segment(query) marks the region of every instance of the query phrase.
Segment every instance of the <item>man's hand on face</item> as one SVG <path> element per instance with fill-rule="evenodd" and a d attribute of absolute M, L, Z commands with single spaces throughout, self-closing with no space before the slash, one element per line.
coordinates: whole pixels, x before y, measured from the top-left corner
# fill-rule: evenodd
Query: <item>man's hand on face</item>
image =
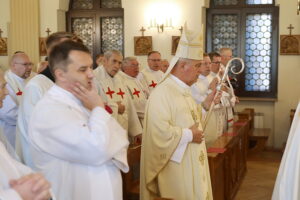
<path fill-rule="evenodd" d="M 195 143 L 201 143 L 203 140 L 203 136 L 204 138 L 203 132 L 199 130 L 198 125 L 199 127 L 199 123 L 195 123 L 194 125 L 189 128 L 192 132 L 193 136 L 193 138 L 192 142 Z"/>
<path fill-rule="evenodd" d="M 121 115 L 125 112 L 125 105 L 122 104 L 121 101 L 119 101 L 117 102 L 118 106 L 118 114 L 122 114 Z"/>
<path fill-rule="evenodd" d="M 87 109 L 92 110 L 96 107 L 99 107 L 97 106 L 104 108 L 104 104 L 102 99 L 98 94 L 96 87 L 94 83 L 92 83 L 92 87 L 91 90 L 86 89 L 83 85 L 78 82 L 72 87 L 71 92 L 71 93 L 79 99 Z"/>
<path fill-rule="evenodd" d="M 50 199 L 51 195 L 50 194 L 50 184 L 44 177 L 44 176 L 38 173 L 33 173 L 24 176 L 18 179 L 12 180 L 10 180 L 10 186 L 21 196 L 23 200 L 46 200 Z"/>

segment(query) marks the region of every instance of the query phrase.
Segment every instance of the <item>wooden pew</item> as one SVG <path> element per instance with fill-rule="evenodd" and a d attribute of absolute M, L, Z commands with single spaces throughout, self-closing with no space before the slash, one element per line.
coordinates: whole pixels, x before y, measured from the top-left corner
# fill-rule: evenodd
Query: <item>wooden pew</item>
<path fill-rule="evenodd" d="M 208 148 L 208 158 L 211 177 L 211 180 L 214 200 L 229 200 L 233 199 L 237 192 L 240 185 L 245 174 L 247 169 L 246 160 L 247 160 L 248 134 L 250 127 L 250 121 L 247 119 L 242 119 L 235 123 L 233 127 L 229 128 L 227 132 L 218 138 L 210 148 Z M 226 149 L 226 151 L 222 153 L 210 153 L 210 149 Z"/>
<path fill-rule="evenodd" d="M 248 134 L 250 127 L 250 120 L 246 119 L 240 119 L 234 126 L 229 129 L 227 135 L 225 134 L 218 138 L 212 146 L 212 148 L 224 148 L 227 150 L 223 153 L 208 153 L 208 158 L 213 192 L 213 196 L 214 200 L 229 200 L 233 199 L 239 187 L 247 169 L 246 164 L 247 151 L 248 143 Z M 138 165 L 140 161 L 141 146 L 131 146 L 128 150 L 128 162 L 130 167 L 130 171 L 126 174 L 122 174 L 123 178 L 123 182 L 124 200 L 130 200 L 139 198 L 139 176 L 135 178 L 135 175 L 133 167 Z M 164 198 L 159 199 L 163 200 Z"/>
<path fill-rule="evenodd" d="M 250 108 L 246 108 L 240 113 L 238 113 L 239 119 L 248 119 L 250 122 L 249 141 L 249 152 L 252 153 L 257 153 L 262 151 L 265 149 L 266 143 L 270 134 L 271 134 L 271 129 L 269 128 L 254 128 L 254 109 Z"/>
<path fill-rule="evenodd" d="M 132 200 L 139 199 L 139 195 L 140 191 L 139 186 L 140 181 L 139 180 L 140 176 L 139 174 L 140 172 L 139 167 L 140 169 L 141 149 L 141 145 L 138 145 L 134 146 L 130 146 L 128 149 L 128 154 L 127 152 L 128 158 L 129 172 L 127 173 L 122 173 L 123 183 L 123 196 L 124 200 Z"/>

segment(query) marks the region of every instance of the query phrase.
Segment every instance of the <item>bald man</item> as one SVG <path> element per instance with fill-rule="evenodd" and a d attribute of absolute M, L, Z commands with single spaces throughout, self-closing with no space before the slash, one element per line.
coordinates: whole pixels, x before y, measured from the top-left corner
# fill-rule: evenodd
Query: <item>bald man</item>
<path fill-rule="evenodd" d="M 5 74 L 5 79 L 7 82 L 6 88 L 7 87 L 9 94 L 4 98 L 3 106 L 0 110 L 0 124 L 3 128 L 4 135 L 10 144 L 15 148 L 15 139 L 16 123 L 19 104 L 20 104 L 26 82 L 27 82 L 31 74 L 33 65 L 30 59 L 26 53 L 19 51 L 12 56 L 10 63 L 10 68 Z"/>
<path fill-rule="evenodd" d="M 160 69 L 164 74 L 166 72 L 169 66 L 169 63 L 167 59 L 163 59 L 162 61 L 161 59 L 161 69 Z"/>

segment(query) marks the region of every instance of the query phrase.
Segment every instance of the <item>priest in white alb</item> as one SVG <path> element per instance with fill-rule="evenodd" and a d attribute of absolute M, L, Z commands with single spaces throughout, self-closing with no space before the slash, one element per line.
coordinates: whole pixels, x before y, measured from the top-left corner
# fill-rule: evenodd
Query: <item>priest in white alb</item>
<path fill-rule="evenodd" d="M 49 182 L 45 180 L 43 176 L 39 174 L 33 173 L 31 169 L 25 166 L 13 158 L 11 155 L 14 155 L 14 150 L 12 149 L 10 144 L 5 144 L 5 139 L 3 139 L 2 127 L 0 125 L 0 200 L 9 200 L 34 199 L 47 200 L 50 198 L 50 194 L 49 190 L 50 186 Z M 3 101 L 8 92 L 7 88 L 5 87 L 7 83 L 5 79 L 2 71 L 0 71 L 0 109 L 3 105 Z"/>
<path fill-rule="evenodd" d="M 124 80 L 124 84 L 127 88 L 134 105 L 141 124 L 143 123 L 145 110 L 147 99 L 149 95 L 149 91 L 146 83 L 141 80 L 137 79 L 137 77 L 139 73 L 139 64 L 136 58 L 134 57 L 127 57 L 123 60 L 122 64 L 122 68 L 121 66 L 122 71 L 117 72 L 117 76 L 119 76 Z"/>
<path fill-rule="evenodd" d="M 120 169 L 124 172 L 128 172 L 127 155 L 128 141 L 126 132 L 108 112 L 104 108 L 104 104 L 100 96 L 93 81 L 94 77 L 92 66 L 93 66 L 92 58 L 87 47 L 82 44 L 71 41 L 66 41 L 59 44 L 53 48 L 49 56 L 50 68 L 55 77 L 55 85 L 51 87 L 35 107 L 29 125 L 29 136 L 34 168 L 45 175 L 52 185 L 53 191 L 57 199 L 70 200 L 97 200 L 101 199 L 110 200 L 117 200 L 122 199 L 122 181 Z"/>
<path fill-rule="evenodd" d="M 200 74 L 198 78 L 196 83 L 193 84 L 191 88 L 192 92 L 192 95 L 198 105 L 200 103 L 205 110 L 209 110 L 209 100 L 216 95 L 216 89 L 218 81 L 215 77 L 211 82 L 207 77 L 210 73 L 211 62 L 210 57 L 205 52 L 202 59 L 200 65 Z M 206 145 L 209 146 L 223 133 L 223 125 L 225 117 L 222 108 L 220 108 L 219 99 L 222 96 L 220 92 L 215 100 L 216 104 L 215 104 L 211 114 L 211 116 L 205 116 L 210 118 L 207 122 L 206 128 L 204 132 Z"/>
<path fill-rule="evenodd" d="M 160 69 L 161 69 L 161 56 L 160 52 L 156 51 L 152 51 L 148 53 L 147 61 L 148 65 L 149 66 L 144 67 L 144 68 L 141 72 L 141 74 L 137 77 L 142 80 L 144 79 L 146 81 L 150 92 L 155 88 L 160 81 L 161 81 L 164 74 Z"/>
<path fill-rule="evenodd" d="M 19 107 L 17 124 L 16 137 L 16 151 L 18 155 L 23 162 L 30 167 L 32 167 L 32 162 L 31 153 L 29 152 L 28 129 L 28 125 L 30 117 L 34 108 L 37 103 L 43 96 L 48 90 L 50 88 L 54 85 L 54 78 L 51 73 L 48 66 L 40 72 L 41 73 L 32 78 L 27 84 L 24 90 L 23 97 Z M 66 40 L 70 40 L 74 35 L 74 34 L 66 32 L 56 32 L 47 37 L 46 43 L 47 52 L 48 56 L 53 47 L 61 42 Z"/>
<path fill-rule="evenodd" d="M 115 50 L 111 50 L 104 53 L 104 61 L 103 66 L 100 66 L 94 70 L 96 81 L 99 87 L 103 89 L 107 99 L 109 105 L 113 111 L 112 115 L 119 123 L 122 127 L 128 131 L 128 134 L 133 142 L 142 135 L 142 127 L 140 122 L 135 108 L 130 95 L 124 82 L 122 82 L 123 79 L 117 75 L 121 67 L 122 62 L 123 58 L 121 52 Z"/>
<path fill-rule="evenodd" d="M 224 107 L 226 107 L 226 121 L 227 127 L 232 126 L 233 122 L 233 111 L 235 104 L 239 102 L 238 98 L 235 94 L 234 89 L 230 81 L 229 76 L 227 76 L 226 79 L 226 81 L 224 85 L 225 91 L 222 93 L 224 98 L 223 99 L 222 104 L 223 102 Z M 221 68 L 219 72 L 223 72 L 227 64 L 233 57 L 233 53 L 231 48 L 222 48 L 220 49 L 221 63 Z M 222 73 L 218 73 L 218 75 L 221 79 L 222 77 Z"/>
<path fill-rule="evenodd" d="M 300 138 L 300 101 L 299 101 L 297 109 L 294 115 L 294 118 L 290 129 L 288 138 L 283 157 L 281 161 L 280 166 L 276 180 L 274 189 L 273 191 L 272 200 L 300 200 L 300 189 L 299 191 L 300 183 L 300 144 L 299 146 Z"/>
<path fill-rule="evenodd" d="M 158 197 L 170 198 L 178 200 L 213 200 L 208 162 L 206 148 L 201 125 L 201 106 L 197 105 L 191 95 L 191 85 L 196 82 L 200 72 L 200 61 L 203 60 L 203 43 L 202 34 L 188 31 L 185 25 L 183 34 L 180 39 L 177 51 L 163 80 L 151 94 L 146 107 L 142 147 L 141 166 L 141 179 L 140 183 L 141 199 L 146 200 L 154 199 Z"/>
<path fill-rule="evenodd" d="M 10 66 L 9 70 L 5 74 L 5 79 L 7 82 L 7 88 L 9 93 L 4 100 L 3 106 L 0 110 L 0 124 L 3 128 L 3 132 L 8 141 L 14 149 L 15 148 L 16 132 L 16 127 L 18 112 L 19 105 L 21 101 L 23 94 L 24 88 L 31 74 L 33 64 L 27 54 L 23 52 L 16 52 L 12 57 L 10 62 Z"/>

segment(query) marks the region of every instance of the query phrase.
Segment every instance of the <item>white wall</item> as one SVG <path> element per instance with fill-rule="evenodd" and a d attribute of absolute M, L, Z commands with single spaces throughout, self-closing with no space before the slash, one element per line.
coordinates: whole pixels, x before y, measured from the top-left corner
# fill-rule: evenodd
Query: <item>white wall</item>
<path fill-rule="evenodd" d="M 58 31 L 64 31 L 66 26 L 65 25 L 65 13 L 68 7 L 69 1 L 70 0 L 40 0 L 39 4 L 40 8 L 40 37 L 45 37 L 47 36 L 46 29 L 48 28 L 53 32 L 51 33 Z M 0 0 L 0 28 L 2 29 L 3 33 L 2 32 L 2 37 L 7 37 L 8 33 L 8 24 L 10 21 L 10 1 L 8 0 Z M 4 68 L 5 70 L 8 66 L 8 60 L 9 60 L 8 56 L 0 56 L 0 66 Z"/>
<path fill-rule="evenodd" d="M 203 0 L 175 0 L 171 1 L 147 0 L 123 0 L 122 4 L 125 11 L 125 56 L 134 56 L 134 36 L 141 36 L 140 30 L 143 25 L 147 29 L 144 36 L 152 36 L 153 49 L 161 52 L 163 58 L 170 59 L 172 58 L 171 51 L 171 40 L 172 36 L 179 36 L 180 34 L 179 27 L 183 26 L 185 21 L 187 22 L 190 29 L 200 29 L 202 22 L 202 7 L 204 3 Z M 154 5 L 160 4 L 161 3 L 169 3 L 173 5 L 179 9 L 176 13 L 179 17 L 179 19 L 173 21 L 175 26 L 173 30 L 166 30 L 162 33 L 158 33 L 156 29 L 148 29 L 149 21 L 147 17 L 148 9 Z M 147 56 L 137 56 L 140 63 L 142 67 L 147 65 Z M 169 12 L 169 10 L 165 10 L 165 12 Z"/>
<path fill-rule="evenodd" d="M 275 123 L 275 147 L 279 147 L 283 145 L 281 144 L 286 141 L 288 134 L 290 124 L 289 115 L 289 110 L 292 108 L 296 108 L 298 102 L 300 98 L 300 55 L 290 56 L 292 55 L 280 55 L 278 60 L 279 64 L 279 68 L 278 87 L 278 100 L 275 104 L 275 114 L 274 119 Z M 296 10 L 296 1 L 278 0 L 277 2 L 280 6 L 280 19 L 279 23 L 280 29 L 280 34 L 288 34 L 289 30 L 287 28 L 291 23 L 294 27 L 293 34 L 300 35 L 300 15 L 297 15 Z"/>
<path fill-rule="evenodd" d="M 3 33 L 2 32 L 2 37 L 7 37 L 8 35 L 8 24 L 10 20 L 10 1 L 8 0 L 0 0 L 0 28 L 2 29 Z M 0 66 L 4 69 L 6 69 L 8 66 L 8 56 L 0 56 Z"/>

